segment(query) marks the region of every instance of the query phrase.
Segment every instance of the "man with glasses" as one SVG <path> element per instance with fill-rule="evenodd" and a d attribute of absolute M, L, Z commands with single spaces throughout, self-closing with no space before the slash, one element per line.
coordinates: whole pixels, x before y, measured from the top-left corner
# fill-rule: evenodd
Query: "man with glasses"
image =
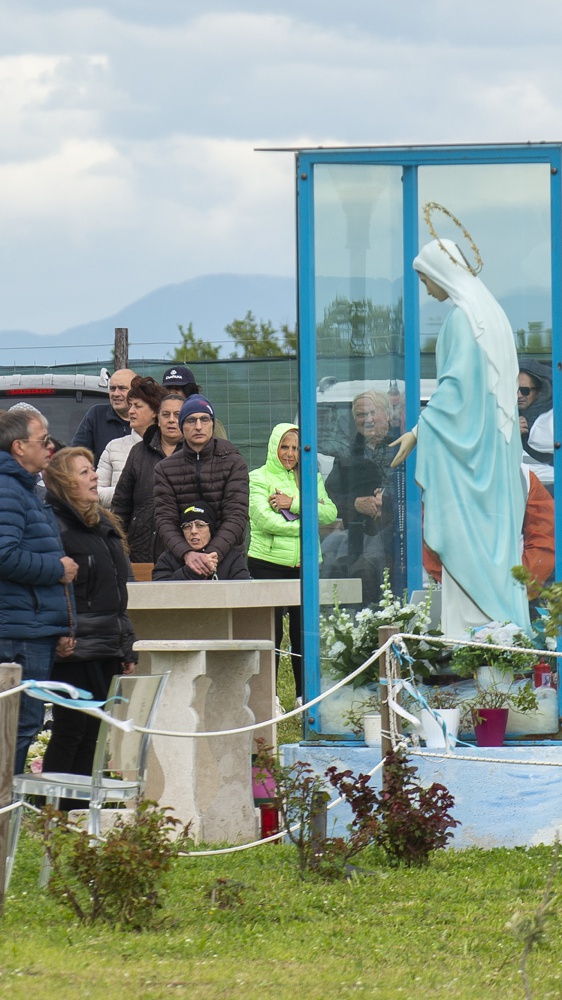
<path fill-rule="evenodd" d="M 56 651 L 61 657 L 72 652 L 73 599 L 70 586 L 78 570 L 76 562 L 65 555 L 54 515 L 35 494 L 37 475 L 49 464 L 51 440 L 46 422 L 40 413 L 30 410 L 0 413 L 0 662 L 16 662 L 22 666 L 22 679 L 48 680 Z M 27 751 L 43 722 L 43 703 L 22 693 L 17 737 L 15 773 L 23 773 Z"/>
<path fill-rule="evenodd" d="M 97 466 L 100 457 L 109 442 L 114 439 L 130 434 L 127 397 L 132 381 L 136 373 L 129 369 L 120 369 L 112 374 L 109 384 L 109 404 L 96 404 L 88 410 L 77 429 L 72 441 L 72 446 L 79 446 L 88 448 L 94 454 L 94 465 Z"/>
<path fill-rule="evenodd" d="M 217 568 L 231 551 L 243 551 L 248 517 L 249 482 L 247 464 L 232 442 L 214 437 L 215 419 L 214 410 L 210 402 L 202 395 L 194 394 L 188 398 L 179 411 L 178 422 L 184 439 L 182 448 L 163 460 L 154 469 L 154 497 L 156 525 L 165 547 L 180 563 L 184 563 L 197 578 L 205 579 L 217 572 Z M 204 500 L 213 515 L 215 523 L 210 541 L 203 552 L 194 548 L 181 530 L 179 513 L 192 505 L 196 505 Z"/>

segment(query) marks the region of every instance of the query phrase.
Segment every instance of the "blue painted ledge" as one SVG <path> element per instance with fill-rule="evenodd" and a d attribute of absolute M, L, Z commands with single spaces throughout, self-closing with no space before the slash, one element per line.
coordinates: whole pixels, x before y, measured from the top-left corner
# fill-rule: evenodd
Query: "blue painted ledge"
<path fill-rule="evenodd" d="M 456 803 L 451 813 L 462 825 L 455 830 L 451 846 L 457 848 L 476 846 L 484 848 L 524 846 L 553 843 L 557 834 L 562 835 L 562 744 L 507 745 L 499 748 L 458 747 L 451 758 L 446 756 L 425 758 L 412 755 L 411 760 L 417 766 L 422 784 L 440 783 L 446 786 L 454 797 Z M 380 760 L 380 749 L 362 746 L 288 744 L 279 748 L 283 761 L 290 765 L 300 760 L 311 764 L 320 776 L 333 764 L 340 770 L 350 769 L 357 773 L 370 771 Z M 352 811 L 343 803 L 328 812 L 328 830 L 331 835 L 345 835 Z M 545 761 L 556 766 L 536 766 L 528 762 Z M 380 771 L 373 779 L 380 788 Z M 483 759 L 477 761 L 465 759 L 475 756 Z M 517 763 L 499 763 L 506 758 Z"/>

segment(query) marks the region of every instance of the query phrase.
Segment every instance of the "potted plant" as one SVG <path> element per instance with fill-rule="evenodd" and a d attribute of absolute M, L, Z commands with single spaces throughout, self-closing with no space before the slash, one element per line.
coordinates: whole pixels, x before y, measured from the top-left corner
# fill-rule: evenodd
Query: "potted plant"
<path fill-rule="evenodd" d="M 523 673 L 532 666 L 532 657 L 518 650 L 532 649 L 532 642 L 515 624 L 491 622 L 484 626 L 469 630 L 468 639 L 480 645 L 459 645 L 453 652 L 451 663 L 452 670 L 459 676 L 467 678 L 474 677 L 481 690 L 491 686 L 500 689 L 508 690 L 513 682 L 515 672 Z M 490 645 L 502 645 L 510 648 L 501 650 L 486 648 Z"/>
<path fill-rule="evenodd" d="M 525 684 L 507 689 L 499 688 L 494 684 L 484 689 L 477 684 L 475 696 L 463 705 L 464 712 L 463 721 L 469 716 L 472 720 L 474 727 L 477 745 L 481 747 L 488 746 L 499 746 L 503 745 L 507 724 L 509 709 L 522 713 L 536 711 L 538 707 L 538 701 L 535 693 L 529 684 Z"/>
<path fill-rule="evenodd" d="M 425 689 L 422 693 L 428 707 L 436 712 L 439 718 L 426 708 L 422 708 L 420 715 L 423 730 L 422 735 L 428 748 L 436 749 L 445 748 L 448 742 L 455 746 L 460 722 L 459 694 L 453 686 L 436 686 Z M 445 725 L 446 735 L 444 731 L 443 725 Z"/>
<path fill-rule="evenodd" d="M 380 694 L 378 690 L 367 698 L 353 701 L 344 717 L 345 723 L 357 737 L 363 738 L 367 746 L 380 746 L 381 740 Z"/>

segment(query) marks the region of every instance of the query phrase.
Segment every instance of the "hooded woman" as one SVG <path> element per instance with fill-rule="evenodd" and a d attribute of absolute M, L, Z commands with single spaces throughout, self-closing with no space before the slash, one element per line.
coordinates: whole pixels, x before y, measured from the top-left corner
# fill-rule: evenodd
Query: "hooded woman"
<path fill-rule="evenodd" d="M 446 239 L 428 243 L 412 263 L 430 295 L 443 302 L 449 297 L 454 305 L 440 331 L 436 348 L 437 386 L 414 429 L 398 438 L 399 449 L 392 466 L 402 463 L 418 442 L 416 479 L 424 494 L 424 540 L 443 562 L 443 631 L 449 638 L 459 638 L 466 630 L 494 620 L 512 622 L 528 633 L 530 629 L 526 590 L 512 579 L 511 568 L 521 563 L 520 541 L 526 501 L 520 472 L 521 442 L 518 430 L 517 393 L 518 365 L 512 329 L 502 308 L 471 269 L 456 244 Z"/>
<path fill-rule="evenodd" d="M 282 422 L 274 427 L 270 436 L 266 464 L 250 473 L 250 494 L 249 511 L 251 531 L 248 565 L 251 576 L 256 579 L 295 579 L 300 577 L 300 497 L 298 467 L 299 455 L 298 427 Z M 302 699 L 301 631 L 300 607 L 289 607 L 289 634 L 297 700 Z M 318 519 L 320 524 L 328 525 L 338 517 L 336 507 L 326 492 L 320 473 L 318 479 Z M 279 651 L 283 634 L 283 608 L 278 606 L 275 610 L 275 647 Z M 279 653 L 276 652 L 276 668 L 279 664 Z"/>

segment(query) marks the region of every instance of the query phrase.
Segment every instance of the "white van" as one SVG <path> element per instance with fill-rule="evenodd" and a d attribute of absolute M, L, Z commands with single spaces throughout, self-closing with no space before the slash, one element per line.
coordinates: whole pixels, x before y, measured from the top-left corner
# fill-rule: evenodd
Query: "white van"
<path fill-rule="evenodd" d="M 39 374 L 16 374 L 0 376 L 0 409 L 7 410 L 17 402 L 27 402 L 36 407 L 47 419 L 51 435 L 63 444 L 69 444 L 80 422 L 85 414 L 95 403 L 108 402 L 109 371 L 103 367 L 97 376 L 77 374 L 57 374 L 50 372 Z"/>

